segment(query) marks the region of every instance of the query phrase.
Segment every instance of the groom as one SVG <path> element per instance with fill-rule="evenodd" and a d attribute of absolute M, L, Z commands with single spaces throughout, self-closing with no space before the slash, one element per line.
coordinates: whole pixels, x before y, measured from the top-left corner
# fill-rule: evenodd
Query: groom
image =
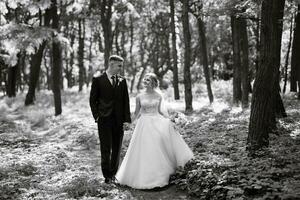
<path fill-rule="evenodd" d="M 95 74 L 93 78 L 90 94 L 90 105 L 93 117 L 98 125 L 98 132 L 100 140 L 101 158 L 101 166 L 103 175 L 105 179 L 105 183 L 109 183 L 113 180 L 118 168 L 123 135 L 123 126 L 131 122 L 130 113 L 129 98 L 126 80 L 125 78 L 119 75 L 123 65 L 123 58 L 113 54 L 109 59 L 109 65 L 106 71 L 102 74 Z"/>

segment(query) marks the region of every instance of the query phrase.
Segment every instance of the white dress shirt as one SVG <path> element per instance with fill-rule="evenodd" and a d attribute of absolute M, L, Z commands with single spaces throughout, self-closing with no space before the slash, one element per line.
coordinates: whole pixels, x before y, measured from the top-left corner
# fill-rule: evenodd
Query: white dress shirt
<path fill-rule="evenodd" d="M 113 85 L 113 81 L 111 77 L 114 75 L 111 75 L 107 70 L 106 72 L 107 76 L 111 84 L 112 85 Z"/>

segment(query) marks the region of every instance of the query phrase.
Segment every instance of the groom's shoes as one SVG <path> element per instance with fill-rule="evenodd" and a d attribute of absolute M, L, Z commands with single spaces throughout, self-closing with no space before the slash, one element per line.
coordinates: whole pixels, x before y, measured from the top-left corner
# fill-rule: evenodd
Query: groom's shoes
<path fill-rule="evenodd" d="M 112 182 L 111 178 L 105 178 L 105 181 L 103 181 L 107 184 L 111 184 Z"/>
<path fill-rule="evenodd" d="M 111 179 L 111 182 L 114 184 L 116 184 L 117 180 L 116 182 L 116 179 L 114 175 Z"/>

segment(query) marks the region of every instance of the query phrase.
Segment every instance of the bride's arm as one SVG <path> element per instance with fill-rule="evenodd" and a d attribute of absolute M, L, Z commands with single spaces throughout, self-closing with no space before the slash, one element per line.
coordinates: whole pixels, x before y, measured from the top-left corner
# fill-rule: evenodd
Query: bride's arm
<path fill-rule="evenodd" d="M 162 112 L 161 107 L 162 101 L 162 97 L 160 97 L 159 101 L 159 105 L 158 110 L 159 114 L 160 114 L 166 118 L 168 118 L 168 116 Z"/>
<path fill-rule="evenodd" d="M 141 106 L 140 102 L 140 98 L 139 94 L 136 98 L 136 104 L 135 111 L 132 117 L 132 121 L 135 121 L 140 115 L 140 110 Z"/>

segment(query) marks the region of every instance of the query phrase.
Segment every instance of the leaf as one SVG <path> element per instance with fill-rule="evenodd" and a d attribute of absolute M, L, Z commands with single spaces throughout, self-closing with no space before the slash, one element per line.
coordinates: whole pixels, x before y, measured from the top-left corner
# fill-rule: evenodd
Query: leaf
<path fill-rule="evenodd" d="M 4 2 L 0 2 L 0 4 L 1 16 L 7 14 L 8 10 L 5 3 Z"/>
<path fill-rule="evenodd" d="M 9 0 L 7 6 L 8 4 L 8 7 L 12 9 L 16 9 L 17 7 L 17 2 L 14 0 Z"/>
<path fill-rule="evenodd" d="M 33 4 L 28 6 L 28 11 L 29 11 L 31 15 L 36 15 L 39 11 L 39 7 L 36 5 Z"/>

